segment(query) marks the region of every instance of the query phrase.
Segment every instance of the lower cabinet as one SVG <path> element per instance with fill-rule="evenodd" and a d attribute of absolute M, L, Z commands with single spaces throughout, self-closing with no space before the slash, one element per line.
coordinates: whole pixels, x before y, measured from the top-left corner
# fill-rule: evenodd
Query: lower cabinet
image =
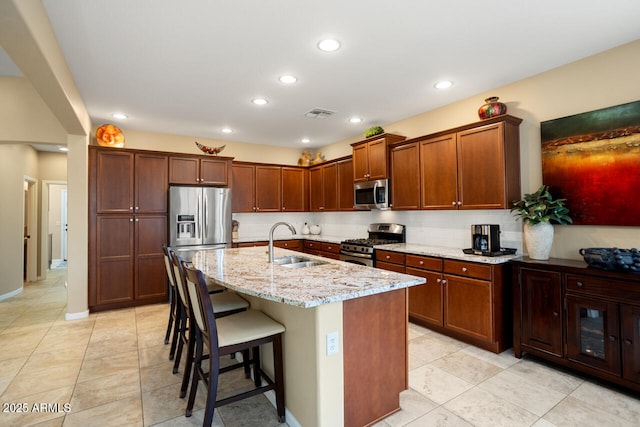
<path fill-rule="evenodd" d="M 507 263 L 501 264 L 486 264 L 410 254 L 405 254 L 392 251 L 376 250 L 376 267 L 426 278 L 426 284 L 414 286 L 408 289 L 409 319 L 415 323 L 496 353 L 500 353 L 511 346 L 512 324 L 510 282 L 511 278 L 510 267 Z"/>
<path fill-rule="evenodd" d="M 167 226 L 166 215 L 111 215 L 97 215 L 95 223 L 95 249 L 94 266 L 91 271 L 93 285 L 89 287 L 89 308 L 93 311 L 117 308 L 144 303 L 166 301 L 168 288 L 162 248 L 165 239 Z"/>
<path fill-rule="evenodd" d="M 514 278 L 514 353 L 517 358 L 526 352 L 562 365 L 635 390 L 640 392 L 640 279 L 638 275 L 604 271 L 587 267 L 586 263 L 579 261 L 554 259 L 543 262 L 526 260 L 515 261 Z"/>
<path fill-rule="evenodd" d="M 341 259 L 340 258 L 340 244 L 331 243 L 308 240 L 305 240 L 303 244 L 303 249 L 304 253 L 320 256 L 337 260 Z"/>

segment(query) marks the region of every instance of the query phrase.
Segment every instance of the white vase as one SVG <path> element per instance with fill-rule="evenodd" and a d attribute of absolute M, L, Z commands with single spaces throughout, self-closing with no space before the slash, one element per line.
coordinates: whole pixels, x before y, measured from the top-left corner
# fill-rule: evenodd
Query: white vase
<path fill-rule="evenodd" d="M 542 222 L 534 225 L 527 223 L 524 224 L 524 241 L 529 258 L 537 260 L 548 260 L 551 250 L 553 241 L 554 233 L 553 225 L 547 222 Z"/>

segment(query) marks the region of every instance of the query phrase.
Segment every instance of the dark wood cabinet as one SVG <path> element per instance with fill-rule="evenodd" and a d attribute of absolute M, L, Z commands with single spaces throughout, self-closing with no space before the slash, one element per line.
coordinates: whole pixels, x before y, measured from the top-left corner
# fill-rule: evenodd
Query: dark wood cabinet
<path fill-rule="evenodd" d="M 426 323 L 440 327 L 444 327 L 444 321 L 443 312 L 444 308 L 443 299 L 443 260 L 440 258 L 411 255 L 407 255 L 406 260 L 406 273 L 422 277 L 426 279 L 426 284 L 415 286 L 409 288 L 409 319 L 422 324 Z"/>
<path fill-rule="evenodd" d="M 540 261 L 525 259 L 514 262 L 514 280 L 516 284 L 514 295 L 514 355 L 519 358 L 525 352 L 640 392 L 640 276 L 636 275 L 601 270 L 589 267 L 583 261 L 555 259 Z"/>
<path fill-rule="evenodd" d="M 309 193 L 308 172 L 306 169 L 293 167 L 282 167 L 281 172 L 281 178 L 282 186 L 281 190 L 282 196 L 282 212 L 303 212 L 308 210 L 309 201 L 308 200 Z"/>
<path fill-rule="evenodd" d="M 518 345 L 524 349 L 533 348 L 547 353 L 552 356 L 562 357 L 563 349 L 563 323 L 564 316 L 561 281 L 561 274 L 557 272 L 526 268 L 521 268 L 519 280 L 515 285 L 514 292 L 518 301 L 517 312 L 522 321 Z"/>
<path fill-rule="evenodd" d="M 135 150 L 118 150 L 91 146 L 89 152 L 89 206 L 88 289 L 90 310 L 95 311 L 165 301 L 168 295 L 166 272 L 162 252 L 162 244 L 167 242 L 168 154 Z"/>
<path fill-rule="evenodd" d="M 417 210 L 421 208 L 420 199 L 420 193 L 418 190 L 420 187 L 419 147 L 418 143 L 412 143 L 398 146 L 391 148 L 390 154 L 391 158 L 391 196 L 392 208 L 396 210 Z"/>
<path fill-rule="evenodd" d="M 297 251 L 302 252 L 303 250 L 303 241 L 301 240 L 297 240 L 291 239 L 293 240 L 280 240 L 274 241 L 274 246 L 278 247 Z"/>
<path fill-rule="evenodd" d="M 238 163 L 234 162 L 232 166 L 232 187 L 233 191 L 232 204 L 232 212 L 277 212 L 281 210 L 282 204 L 282 188 L 281 167 L 277 166 L 255 164 L 249 163 Z"/>
<path fill-rule="evenodd" d="M 338 168 L 336 162 L 333 162 L 313 167 L 309 169 L 310 185 L 310 194 L 309 198 L 311 211 L 334 211 L 338 210 Z"/>
<path fill-rule="evenodd" d="M 351 158 L 337 161 L 338 189 L 338 210 L 343 211 L 354 211 L 354 197 L 353 174 L 353 162 Z"/>
<path fill-rule="evenodd" d="M 303 245 L 303 249 L 304 253 L 308 253 L 314 255 L 322 256 L 328 258 L 339 260 L 340 256 L 340 244 L 329 243 L 312 240 L 304 240 Z"/>
<path fill-rule="evenodd" d="M 388 145 L 394 142 L 402 141 L 406 137 L 392 134 L 381 134 L 362 141 L 357 142 L 352 144 L 353 168 L 353 178 L 354 182 L 389 178 L 389 166 Z"/>
<path fill-rule="evenodd" d="M 506 115 L 409 140 L 406 144 L 417 144 L 419 148 L 420 198 L 421 209 L 505 209 L 511 207 L 511 201 L 520 197 L 519 125 L 522 119 Z M 415 168 L 413 161 L 407 166 Z"/>
<path fill-rule="evenodd" d="M 169 158 L 169 182 L 173 184 L 196 184 L 218 186 L 227 186 L 229 183 L 229 171 L 232 158 L 220 157 L 210 157 L 181 155 L 179 156 L 171 155 Z"/>
<path fill-rule="evenodd" d="M 498 353 L 503 351 L 511 346 L 512 330 L 512 321 L 510 283 L 511 278 L 510 267 L 507 263 L 499 264 L 486 264 L 392 251 L 376 250 L 375 267 L 414 275 L 427 279 L 425 284 L 409 287 L 408 292 L 409 319 L 413 322 L 488 350 Z"/>

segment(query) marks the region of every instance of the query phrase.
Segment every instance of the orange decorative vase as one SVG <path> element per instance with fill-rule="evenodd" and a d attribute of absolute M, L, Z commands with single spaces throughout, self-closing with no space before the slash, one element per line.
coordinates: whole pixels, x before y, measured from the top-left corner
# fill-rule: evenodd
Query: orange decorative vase
<path fill-rule="evenodd" d="M 494 96 L 489 98 L 485 99 L 485 104 L 480 107 L 478 111 L 479 118 L 483 120 L 486 119 L 506 114 L 507 110 L 506 104 L 499 102 L 499 98 Z"/>

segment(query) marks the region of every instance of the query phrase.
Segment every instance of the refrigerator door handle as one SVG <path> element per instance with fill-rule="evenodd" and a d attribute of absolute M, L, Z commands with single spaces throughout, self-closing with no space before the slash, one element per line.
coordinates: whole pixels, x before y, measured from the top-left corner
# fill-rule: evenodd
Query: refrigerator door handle
<path fill-rule="evenodd" d="M 204 209 L 205 215 L 202 216 L 204 229 L 203 240 L 206 240 L 208 237 L 208 225 L 209 220 L 208 209 L 208 198 L 207 193 L 203 191 L 203 197 Z"/>
<path fill-rule="evenodd" d="M 196 237 L 197 239 L 201 239 L 201 223 L 202 219 L 201 208 L 201 202 L 199 198 L 197 201 L 197 217 L 196 215 L 197 220 L 196 222 L 197 226 Z"/>

